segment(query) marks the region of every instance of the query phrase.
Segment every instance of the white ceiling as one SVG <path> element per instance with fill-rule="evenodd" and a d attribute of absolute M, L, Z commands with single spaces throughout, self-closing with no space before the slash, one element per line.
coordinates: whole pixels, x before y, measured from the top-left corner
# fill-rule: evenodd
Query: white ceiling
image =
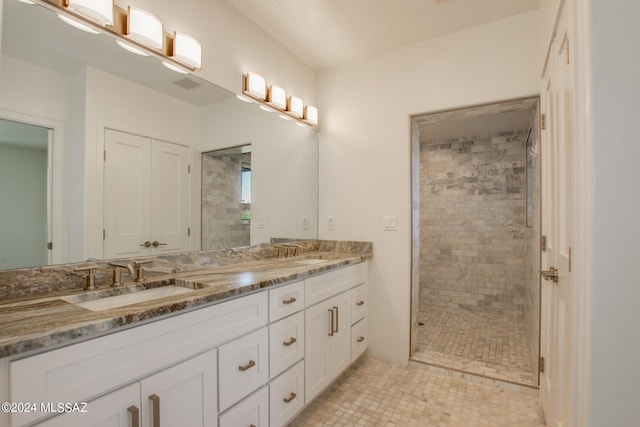
<path fill-rule="evenodd" d="M 434 37 L 537 9 L 540 5 L 540 0 L 267 0 L 226 0 L 233 6 L 284 45 L 311 67 L 317 70 L 338 66 L 358 59 Z"/>

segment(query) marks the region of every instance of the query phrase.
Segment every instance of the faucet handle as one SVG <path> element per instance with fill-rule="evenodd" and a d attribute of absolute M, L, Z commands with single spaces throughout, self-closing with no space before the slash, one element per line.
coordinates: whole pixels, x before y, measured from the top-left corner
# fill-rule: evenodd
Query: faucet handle
<path fill-rule="evenodd" d="M 151 263 L 154 261 L 152 260 L 144 260 L 140 261 L 135 261 L 134 264 L 134 268 L 136 272 L 136 277 L 135 282 L 142 282 L 146 280 L 144 277 L 144 271 L 142 267 L 142 265 Z"/>
<path fill-rule="evenodd" d="M 75 268 L 73 270 L 74 272 L 78 272 L 87 271 L 88 273 L 86 279 L 86 285 L 84 289 L 87 290 L 92 290 L 96 289 L 95 283 L 95 279 L 94 270 L 100 268 L 96 265 L 92 265 L 88 266 Z"/>

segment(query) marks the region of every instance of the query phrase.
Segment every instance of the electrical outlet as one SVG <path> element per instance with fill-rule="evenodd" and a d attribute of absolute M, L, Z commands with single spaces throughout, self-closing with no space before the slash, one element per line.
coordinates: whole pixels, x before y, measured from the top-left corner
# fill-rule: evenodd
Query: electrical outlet
<path fill-rule="evenodd" d="M 331 230 L 335 230 L 335 217 L 331 216 L 329 216 L 328 219 L 328 230 L 333 231 Z"/>
<path fill-rule="evenodd" d="M 384 221 L 384 231 L 397 231 L 397 216 L 385 216 L 383 217 Z"/>
<path fill-rule="evenodd" d="M 301 223 L 302 230 L 308 230 L 309 228 L 309 217 L 303 215 Z"/>

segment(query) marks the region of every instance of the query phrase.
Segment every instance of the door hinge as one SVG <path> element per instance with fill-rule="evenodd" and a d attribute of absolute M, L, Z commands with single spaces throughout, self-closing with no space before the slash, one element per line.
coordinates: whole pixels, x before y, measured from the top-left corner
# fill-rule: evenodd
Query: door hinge
<path fill-rule="evenodd" d="M 541 236 L 540 243 L 541 252 L 542 251 L 546 251 L 547 245 L 547 240 L 546 236 Z"/>
<path fill-rule="evenodd" d="M 568 256 L 568 271 L 571 272 L 572 270 L 572 249 L 573 248 L 569 247 Z"/>
<path fill-rule="evenodd" d="M 107 159 L 107 152 L 108 151 L 104 150 L 103 155 L 103 160 L 106 161 Z"/>
<path fill-rule="evenodd" d="M 546 114 L 542 113 L 540 116 L 540 128 L 543 130 L 547 129 L 546 128 Z"/>
<path fill-rule="evenodd" d="M 570 65 L 570 49 L 569 38 L 568 40 L 567 38 L 565 47 L 566 57 L 566 65 Z"/>
<path fill-rule="evenodd" d="M 48 250 L 52 250 L 53 248 L 53 244 L 52 242 L 48 242 L 47 244 L 47 248 Z"/>
<path fill-rule="evenodd" d="M 544 373 L 545 371 L 545 359 L 544 357 L 540 357 L 539 360 L 539 371 L 540 373 Z"/>
<path fill-rule="evenodd" d="M 103 229 L 103 240 L 106 240 L 106 229 Z"/>
<path fill-rule="evenodd" d="M 188 236 L 191 236 L 191 229 L 192 228 L 188 227 Z"/>
<path fill-rule="evenodd" d="M 188 174 L 192 173 L 191 172 L 191 165 L 188 165 Z"/>

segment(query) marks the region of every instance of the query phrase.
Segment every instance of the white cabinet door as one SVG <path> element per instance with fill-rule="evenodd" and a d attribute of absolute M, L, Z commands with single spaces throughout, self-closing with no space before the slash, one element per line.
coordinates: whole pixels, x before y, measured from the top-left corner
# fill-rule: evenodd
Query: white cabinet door
<path fill-rule="evenodd" d="M 111 130 L 105 130 L 104 196 L 104 258 L 134 257 L 151 255 L 151 247 L 140 246 L 146 241 L 150 241 L 151 237 L 151 140 L 147 138 Z"/>
<path fill-rule="evenodd" d="M 113 130 L 105 130 L 104 202 L 104 258 L 135 257 L 180 252 L 189 250 L 189 157 L 189 148 L 179 145 Z"/>
<path fill-rule="evenodd" d="M 217 405 L 216 352 L 212 350 L 176 365 L 144 379 L 140 383 L 141 388 L 142 426 L 149 426 L 160 425 L 167 426 L 177 426 L 208 427 L 216 424 Z"/>
<path fill-rule="evenodd" d="M 39 427 L 122 427 L 139 426 L 140 418 L 139 410 L 140 408 L 140 387 L 139 383 L 135 383 L 128 386 L 110 393 L 104 396 L 87 403 L 86 408 L 80 408 L 87 412 L 71 412 L 62 414 L 35 425 Z M 47 408 L 38 408 L 41 412 Z"/>
<path fill-rule="evenodd" d="M 153 139 L 152 144 L 152 155 L 151 174 L 152 178 L 151 199 L 151 218 L 152 228 L 151 232 L 152 242 L 158 242 L 158 246 L 152 247 L 154 255 L 165 253 L 175 253 L 189 250 L 189 239 L 188 235 L 189 221 L 189 149 L 186 147 Z"/>
<path fill-rule="evenodd" d="M 351 332 L 350 327 L 350 294 L 346 292 L 309 308 L 305 312 L 305 403 L 309 402 L 329 384 L 338 374 L 350 364 L 351 360 L 350 352 L 351 348 L 350 341 Z"/>

